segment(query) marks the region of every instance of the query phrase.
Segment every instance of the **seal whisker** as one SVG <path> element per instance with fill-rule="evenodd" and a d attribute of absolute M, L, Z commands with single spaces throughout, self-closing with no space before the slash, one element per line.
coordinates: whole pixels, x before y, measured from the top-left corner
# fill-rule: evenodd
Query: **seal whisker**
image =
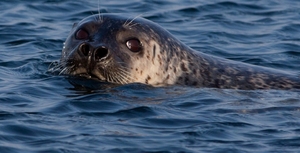
<path fill-rule="evenodd" d="M 128 71 L 129 69 L 123 66 L 121 66 L 117 68 L 117 72 L 121 75 L 127 78 L 127 80 L 133 80 L 133 77 L 132 77 L 130 72 Z"/>
<path fill-rule="evenodd" d="M 98 0 L 98 20 L 95 20 L 100 22 L 104 21 L 102 19 L 102 17 L 100 9 L 100 0 Z"/>
<path fill-rule="evenodd" d="M 109 75 L 113 82 L 116 83 L 122 84 L 124 83 L 120 80 L 121 76 L 120 74 L 119 76 L 119 72 L 115 70 L 113 71 L 109 74 Z"/>
<path fill-rule="evenodd" d="M 57 72 L 59 76 L 60 74 L 61 76 L 61 74 L 66 72 L 69 68 L 65 66 L 66 65 L 62 62 L 56 62 L 58 61 L 54 62 L 50 64 L 48 69 L 47 71 L 51 73 L 53 73 Z"/>
<path fill-rule="evenodd" d="M 53 63 L 52 61 L 48 67 L 47 71 L 50 72 L 54 72 L 57 68 L 61 67 L 60 66 L 58 61 L 54 61 Z"/>
<path fill-rule="evenodd" d="M 108 82 L 112 82 L 111 78 L 109 74 L 109 72 L 108 74 L 106 70 L 103 70 L 103 75 L 104 77 Z"/>
<path fill-rule="evenodd" d="M 139 24 L 140 23 L 135 23 L 127 26 L 129 27 L 130 28 L 131 28 Z"/>
<path fill-rule="evenodd" d="M 119 74 L 115 72 L 116 73 L 112 73 L 112 77 L 116 83 L 123 84 L 124 84 L 120 79 L 120 77 L 113 77 Z"/>
<path fill-rule="evenodd" d="M 130 79 L 126 76 L 128 75 L 120 75 L 120 78 L 123 84 L 127 84 L 130 83 Z"/>
<path fill-rule="evenodd" d="M 128 22 L 129 18 L 125 21 L 125 23 L 122 25 L 126 27 L 132 27 L 130 25 L 134 20 L 143 15 L 143 13 L 140 14 L 135 17 L 132 20 Z M 128 23 L 127 22 L 128 22 Z"/>
<path fill-rule="evenodd" d="M 65 63 L 67 62 L 59 62 L 56 66 L 50 69 L 49 71 L 54 72 L 58 71 L 58 75 L 66 74 L 70 74 L 71 73 L 71 69 L 75 67 L 75 65 L 68 66 L 67 67 Z"/>
<path fill-rule="evenodd" d="M 114 81 L 114 77 L 109 74 L 111 73 L 107 73 L 107 76 L 109 79 L 108 78 L 109 82 L 115 83 L 117 81 Z"/>
<path fill-rule="evenodd" d="M 112 83 L 125 84 L 130 82 L 131 79 L 132 81 L 131 75 L 130 77 L 130 72 L 128 72 L 124 66 L 120 65 L 119 66 L 113 67 L 109 67 L 102 70 L 104 78 L 106 78 L 107 81 Z M 109 64 L 109 61 L 108 62 Z"/>
<path fill-rule="evenodd" d="M 127 75 L 123 73 L 121 72 L 123 71 L 118 71 L 120 72 L 117 72 L 115 76 L 117 75 L 119 77 L 114 77 L 119 79 L 117 80 L 121 80 L 119 82 L 122 84 L 126 84 L 129 80 L 129 79 L 128 75 Z"/>
<path fill-rule="evenodd" d="M 63 68 L 61 71 L 60 71 L 58 75 L 64 74 L 64 71 L 65 73 L 68 69 L 68 67 Z"/>
<path fill-rule="evenodd" d="M 126 78 L 128 79 L 126 80 L 133 80 L 133 77 L 129 74 L 131 73 L 123 69 L 119 68 L 118 68 L 120 75 L 125 77 Z"/>

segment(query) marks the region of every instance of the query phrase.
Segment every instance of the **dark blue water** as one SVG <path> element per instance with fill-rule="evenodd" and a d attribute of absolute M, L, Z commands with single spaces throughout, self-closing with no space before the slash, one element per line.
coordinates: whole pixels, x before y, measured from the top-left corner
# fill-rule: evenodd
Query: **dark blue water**
<path fill-rule="evenodd" d="M 290 0 L 279 1 L 239 0 L 180 0 L 176 1 L 170 0 L 165 1 L 155 0 L 108 1 L 96 0 L 92 1 L 78 0 L 1 0 L 0 5 L 0 142 L 0 153 L 26 153 L 51 152 L 55 153 L 110 152 L 149 152 L 153 153 L 164 152 L 281 152 L 300 152 L 300 91 L 264 90 L 258 90 L 248 91 L 185 87 L 177 86 L 161 88 L 156 88 L 138 84 L 93 89 L 71 85 L 68 78 L 47 73 L 48 66 L 59 59 L 63 44 L 73 24 L 90 15 L 100 12 L 122 13 L 126 16 L 134 17 L 140 15 L 157 23 L 169 30 L 175 36 L 191 47 L 202 52 L 225 58 L 282 70 L 300 75 L 300 1 Z"/>

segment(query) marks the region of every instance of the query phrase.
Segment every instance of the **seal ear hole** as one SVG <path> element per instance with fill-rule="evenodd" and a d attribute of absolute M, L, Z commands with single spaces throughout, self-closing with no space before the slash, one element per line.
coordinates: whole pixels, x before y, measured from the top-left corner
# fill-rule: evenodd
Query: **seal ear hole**
<path fill-rule="evenodd" d="M 75 37 L 75 38 L 80 40 L 84 40 L 89 38 L 89 34 L 86 30 L 82 29 L 80 29 L 76 32 Z"/>
<path fill-rule="evenodd" d="M 137 52 L 141 51 L 142 47 L 142 45 L 140 41 L 136 38 L 132 38 L 126 41 L 126 45 L 129 50 L 133 52 Z"/>

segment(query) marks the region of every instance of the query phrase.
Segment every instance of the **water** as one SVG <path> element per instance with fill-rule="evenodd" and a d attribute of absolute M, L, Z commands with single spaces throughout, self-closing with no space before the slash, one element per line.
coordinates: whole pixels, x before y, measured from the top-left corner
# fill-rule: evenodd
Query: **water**
<path fill-rule="evenodd" d="M 210 54 L 225 58 L 282 70 L 300 75 L 300 29 L 300 2 L 292 0 L 279 1 L 239 0 L 234 1 L 230 0 L 197 0 L 165 1 L 133 0 L 129 1 L 39 0 L 32 1 L 18 0 L 13 1 L 5 0 L 0 2 L 0 103 L 0 153 L 75 152 L 224 152 L 300 152 L 300 91 L 263 90 L 245 91 L 240 90 L 199 88 L 175 86 L 160 88 L 151 87 L 139 84 L 135 84 L 113 87 L 104 87 L 100 89 L 86 88 L 78 86 L 73 86 L 68 78 L 48 74 L 47 70 L 50 63 L 59 59 L 62 45 L 74 23 L 92 14 L 97 14 L 99 10 L 103 12 L 121 13 L 133 17 L 139 15 L 156 22 L 167 29 L 174 35 L 188 45 L 197 50 Z M 87 82 L 80 80 L 88 84 L 95 84 Z"/>

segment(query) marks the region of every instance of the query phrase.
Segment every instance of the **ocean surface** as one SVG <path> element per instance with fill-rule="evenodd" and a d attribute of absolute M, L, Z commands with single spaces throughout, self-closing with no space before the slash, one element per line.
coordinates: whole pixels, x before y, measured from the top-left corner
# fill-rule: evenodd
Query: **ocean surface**
<path fill-rule="evenodd" d="M 0 153 L 7 153 L 159 153 L 233 153 L 237 152 L 274 153 L 300 152 L 300 90 L 243 90 L 200 88 L 177 86 L 162 87 L 158 88 L 139 84 L 132 84 L 112 87 L 92 88 L 84 86 L 73 86 L 71 80 L 63 76 L 53 75 L 47 71 L 50 64 L 59 60 L 63 44 L 69 33 L 73 24 L 90 15 L 99 13 L 118 13 L 130 17 L 141 16 L 157 23 L 168 30 L 180 40 L 197 51 L 229 59 L 281 70 L 300 76 L 300 1 L 294 0 L 179 0 L 129 0 L 125 1 L 83 0 L 0 0 L 0 143 Z M 95 82 L 82 79 L 83 84 L 95 85 Z"/>

